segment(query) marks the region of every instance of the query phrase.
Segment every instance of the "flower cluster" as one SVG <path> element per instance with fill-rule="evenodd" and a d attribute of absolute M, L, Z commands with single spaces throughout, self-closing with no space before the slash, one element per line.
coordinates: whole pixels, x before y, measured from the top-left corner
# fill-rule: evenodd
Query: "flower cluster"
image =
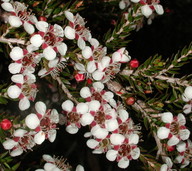
<path fill-rule="evenodd" d="M 50 142 L 53 142 L 55 140 L 56 136 L 57 123 L 59 122 L 59 116 L 58 112 L 54 109 L 46 109 L 46 105 L 42 102 L 40 101 L 35 103 L 36 114 L 32 113 L 28 115 L 25 119 L 26 128 L 18 129 L 13 132 L 12 138 L 9 138 L 5 141 L 3 143 L 4 148 L 11 151 L 10 154 L 12 156 L 16 156 L 20 155 L 24 152 L 22 151 L 32 150 L 33 146 L 34 147 L 37 143 L 38 145 L 43 143 L 45 139 L 49 139 Z M 28 131 L 26 130 L 31 129 Z"/>
<path fill-rule="evenodd" d="M 117 160 L 119 168 L 127 168 L 130 160 L 134 159 L 138 159 L 140 154 L 140 150 L 137 146 L 139 140 L 138 131 L 139 127 L 135 126 L 127 111 L 119 104 L 114 100 L 114 95 L 112 92 L 104 90 L 104 84 L 100 82 L 94 82 L 92 87 L 83 87 L 80 91 L 80 96 L 88 102 L 84 102 L 78 103 L 75 107 L 73 102 L 69 100 L 63 101 L 62 107 L 66 116 L 67 124 L 66 131 L 72 134 L 76 133 L 81 126 L 89 126 L 91 131 L 85 134 L 86 137 L 92 137 L 87 142 L 88 147 L 94 149 L 93 153 L 101 154 L 102 153 L 106 153 L 107 160 L 113 161 Z"/>
<path fill-rule="evenodd" d="M 168 151 L 172 151 L 176 148 L 178 152 L 178 155 L 174 161 L 174 163 L 181 163 L 181 168 L 183 168 L 186 166 L 190 163 L 191 153 L 191 141 L 188 139 L 190 135 L 190 131 L 185 127 L 186 121 L 185 116 L 182 114 L 178 114 L 178 116 L 173 116 L 173 114 L 169 112 L 166 112 L 161 115 L 161 119 L 164 123 L 165 125 L 161 127 L 157 130 L 157 134 L 158 138 L 163 140 L 166 139 L 168 140 L 166 145 Z M 165 165 L 166 164 L 162 165 L 162 171 L 163 169 L 163 168 L 167 168 L 167 170 L 171 168 L 172 166 L 169 161 L 169 164 Z"/>
<path fill-rule="evenodd" d="M 153 14 L 153 10 L 154 11 L 159 15 L 162 15 L 164 12 L 163 8 L 159 3 L 161 2 L 158 0 L 121 0 L 119 3 L 120 10 L 121 9 L 123 9 L 130 6 L 131 2 L 136 3 L 140 3 L 141 5 L 141 12 L 144 16 L 148 18 L 149 17 Z"/>

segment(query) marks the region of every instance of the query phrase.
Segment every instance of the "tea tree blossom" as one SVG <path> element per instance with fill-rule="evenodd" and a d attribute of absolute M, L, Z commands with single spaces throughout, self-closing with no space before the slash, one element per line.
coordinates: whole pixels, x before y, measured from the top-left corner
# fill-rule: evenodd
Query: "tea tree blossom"
<path fill-rule="evenodd" d="M 9 97 L 15 99 L 15 98 L 19 98 L 19 106 L 20 110 L 25 110 L 29 108 L 30 107 L 30 103 L 29 100 L 34 101 L 34 100 L 36 96 L 37 91 L 37 87 L 35 83 L 36 79 L 36 77 L 32 74 L 25 75 L 25 76 L 21 74 L 15 74 L 17 75 L 13 75 L 11 78 L 14 83 L 16 83 L 16 85 L 12 85 L 8 88 L 7 92 Z"/>
<path fill-rule="evenodd" d="M 21 48 L 16 46 L 17 47 L 12 48 L 11 53 L 10 51 L 10 55 L 11 59 L 15 62 L 9 65 L 9 69 L 10 73 L 14 74 L 21 73 L 23 74 L 34 73 L 36 65 L 40 62 L 42 55 L 38 53 L 33 52 L 29 53 L 28 50 L 24 49 Z"/>
<path fill-rule="evenodd" d="M 40 32 L 35 33 L 30 39 L 31 44 L 35 47 L 39 47 L 41 46 L 43 50 L 43 54 L 46 59 L 48 60 L 52 60 L 56 58 L 58 52 L 63 56 L 65 55 L 67 50 L 67 46 L 63 41 L 64 31 L 62 27 L 57 24 L 51 25 L 44 21 L 38 21 L 36 24 L 36 26 L 39 31 Z"/>
<path fill-rule="evenodd" d="M 59 115 L 56 109 L 47 109 L 45 104 L 43 102 L 39 101 L 40 102 L 36 102 L 35 106 L 36 112 L 36 114 L 32 113 L 28 115 L 25 119 L 25 122 L 27 126 L 28 127 L 36 132 L 36 133 L 34 136 L 34 141 L 38 144 L 39 144 L 43 143 L 45 139 L 49 139 L 50 142 L 52 142 L 55 140 L 56 136 L 57 123 L 59 122 Z"/>
<path fill-rule="evenodd" d="M 87 103 L 80 103 L 75 106 L 74 107 L 74 103 L 70 100 L 67 100 L 62 103 L 62 108 L 64 111 L 65 116 L 66 114 L 67 120 L 67 124 L 66 131 L 72 134 L 73 134 L 77 133 L 79 129 L 81 126 L 81 119 L 82 115 L 86 114 L 88 112 L 88 108 L 89 108 Z"/>
<path fill-rule="evenodd" d="M 15 1 L 17 2 L 3 2 L 1 5 L 4 10 L 10 12 L 11 15 L 8 17 L 8 21 L 11 26 L 14 27 L 20 27 L 22 25 L 27 33 L 32 34 L 33 34 L 35 30 L 34 26 L 33 25 L 35 21 L 36 23 L 36 18 L 27 11 L 27 7 L 22 3 Z"/>
<path fill-rule="evenodd" d="M 178 114 L 178 116 L 173 117 L 173 114 L 169 112 L 166 112 L 162 114 L 161 119 L 165 124 L 165 126 L 159 128 L 157 132 L 157 136 L 161 139 L 168 139 L 167 145 L 169 146 L 173 146 L 178 144 L 180 141 L 181 140 L 187 140 L 189 138 L 190 132 L 185 126 L 186 120 L 183 114 Z"/>
<path fill-rule="evenodd" d="M 5 149 L 10 150 L 10 155 L 14 157 L 17 156 L 21 155 L 24 151 L 31 150 L 35 144 L 33 137 L 34 139 L 34 132 L 27 132 L 26 130 L 22 129 L 18 129 L 16 130 L 15 130 L 13 134 L 13 138 L 11 140 L 10 138 L 3 142 L 3 145 Z"/>

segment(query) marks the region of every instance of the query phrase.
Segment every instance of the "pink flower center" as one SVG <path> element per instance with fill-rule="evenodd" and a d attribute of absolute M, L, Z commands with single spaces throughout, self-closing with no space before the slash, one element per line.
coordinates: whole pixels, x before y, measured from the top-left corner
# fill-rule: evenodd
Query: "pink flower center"
<path fill-rule="evenodd" d="M 105 113 L 102 111 L 98 111 L 95 115 L 94 117 L 94 121 L 101 126 L 104 125 L 105 121 Z"/>
<path fill-rule="evenodd" d="M 180 126 L 178 122 L 172 122 L 170 126 L 170 131 L 175 135 L 177 135 L 178 134 L 180 129 L 179 130 Z"/>
<path fill-rule="evenodd" d="M 80 118 L 80 115 L 75 112 L 71 112 L 67 114 L 67 120 L 71 123 L 75 123 L 79 122 Z"/>
<path fill-rule="evenodd" d="M 52 46 L 54 46 L 55 45 L 57 41 L 57 37 L 51 32 L 47 32 L 45 36 L 44 37 L 45 42 L 49 45 Z"/>

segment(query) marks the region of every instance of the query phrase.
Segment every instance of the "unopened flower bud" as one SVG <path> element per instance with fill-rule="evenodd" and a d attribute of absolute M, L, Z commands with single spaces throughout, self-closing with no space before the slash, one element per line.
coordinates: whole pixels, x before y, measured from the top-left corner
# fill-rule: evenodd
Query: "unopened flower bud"
<path fill-rule="evenodd" d="M 9 130 L 12 126 L 12 122 L 11 121 L 7 119 L 3 119 L 0 124 L 0 127 L 4 130 Z"/>

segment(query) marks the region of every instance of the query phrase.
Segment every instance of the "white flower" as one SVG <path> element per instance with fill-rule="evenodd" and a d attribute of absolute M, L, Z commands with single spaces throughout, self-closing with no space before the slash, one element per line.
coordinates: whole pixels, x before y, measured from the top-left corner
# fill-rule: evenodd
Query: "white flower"
<path fill-rule="evenodd" d="M 58 110 L 52 109 L 53 110 L 49 109 L 47 111 L 46 105 L 42 102 L 40 101 L 35 103 L 35 108 L 37 112 L 38 113 L 34 114 L 33 113 L 28 115 L 25 120 L 26 125 L 31 129 L 33 129 L 37 132 L 34 137 L 34 140 L 37 144 L 41 144 L 47 137 L 51 143 L 52 142 L 55 140 L 56 136 L 56 125 L 59 121 L 59 115 L 57 111 Z"/>
<path fill-rule="evenodd" d="M 179 143 L 180 140 L 185 140 L 189 138 L 190 132 L 185 126 L 186 120 L 183 114 L 178 114 L 178 116 L 177 117 L 173 117 L 172 114 L 173 113 L 167 112 L 162 115 L 162 120 L 166 123 L 165 127 L 160 127 L 157 132 L 157 136 L 161 139 L 169 139 L 167 143 L 169 146 L 173 146 Z"/>

